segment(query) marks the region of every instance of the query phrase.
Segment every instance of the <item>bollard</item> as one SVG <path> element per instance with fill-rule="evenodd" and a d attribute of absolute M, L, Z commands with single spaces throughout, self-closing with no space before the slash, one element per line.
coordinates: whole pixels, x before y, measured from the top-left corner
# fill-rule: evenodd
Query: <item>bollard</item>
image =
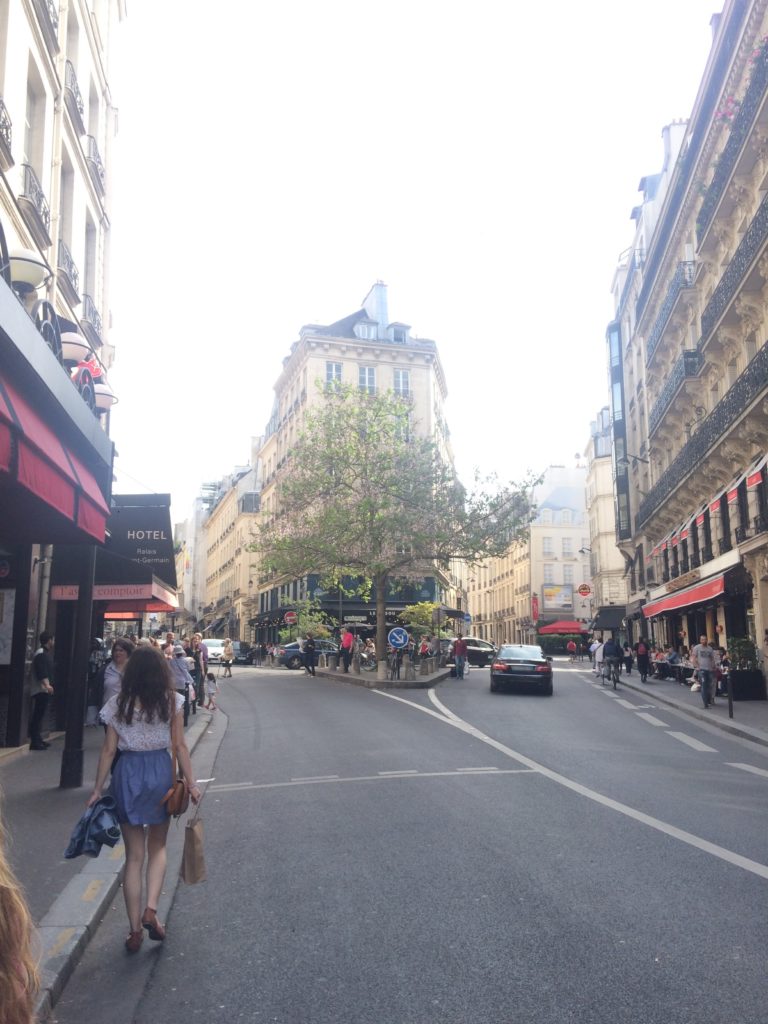
<path fill-rule="evenodd" d="M 408 654 L 404 654 L 403 659 L 404 677 L 406 681 L 410 681 L 415 680 L 415 668 L 413 660 Z"/>

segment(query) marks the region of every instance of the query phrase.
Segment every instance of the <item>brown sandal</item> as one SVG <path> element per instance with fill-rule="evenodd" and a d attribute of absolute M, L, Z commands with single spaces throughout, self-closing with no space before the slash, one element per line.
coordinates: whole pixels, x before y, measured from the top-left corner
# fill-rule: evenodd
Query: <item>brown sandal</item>
<path fill-rule="evenodd" d="M 167 935 L 164 927 L 158 920 L 155 908 L 147 907 L 142 916 L 142 926 L 147 930 L 149 939 L 155 941 L 163 941 Z"/>
<path fill-rule="evenodd" d="M 139 931 L 130 931 L 125 941 L 125 947 L 128 953 L 136 953 L 139 951 L 143 941 L 143 933 L 140 929 Z"/>

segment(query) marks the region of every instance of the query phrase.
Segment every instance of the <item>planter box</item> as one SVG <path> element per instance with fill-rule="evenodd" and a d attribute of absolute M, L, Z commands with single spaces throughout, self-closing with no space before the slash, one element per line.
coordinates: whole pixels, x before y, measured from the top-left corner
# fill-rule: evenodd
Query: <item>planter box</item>
<path fill-rule="evenodd" d="M 766 681 L 760 669 L 748 670 L 730 670 L 730 683 L 734 700 L 766 700 Z"/>

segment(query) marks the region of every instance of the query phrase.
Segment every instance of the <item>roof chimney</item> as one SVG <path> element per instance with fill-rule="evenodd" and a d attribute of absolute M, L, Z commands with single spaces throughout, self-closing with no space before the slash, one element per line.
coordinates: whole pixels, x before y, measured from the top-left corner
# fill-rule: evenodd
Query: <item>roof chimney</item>
<path fill-rule="evenodd" d="M 377 281 L 372 287 L 363 301 L 362 306 L 369 317 L 377 322 L 377 338 L 384 341 L 387 337 L 387 328 L 389 323 L 388 312 L 387 285 L 381 281 Z"/>

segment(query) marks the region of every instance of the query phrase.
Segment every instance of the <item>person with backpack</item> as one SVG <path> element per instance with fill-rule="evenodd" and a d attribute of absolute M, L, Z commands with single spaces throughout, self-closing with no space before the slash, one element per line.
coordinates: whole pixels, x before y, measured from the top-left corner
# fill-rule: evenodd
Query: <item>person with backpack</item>
<path fill-rule="evenodd" d="M 605 673 L 610 678 L 614 670 L 617 678 L 618 677 L 621 663 L 622 650 L 617 642 L 611 636 L 603 643 L 603 660 L 605 667 Z"/>
<path fill-rule="evenodd" d="M 649 670 L 649 651 L 646 638 L 641 636 L 637 643 L 634 645 L 634 649 L 636 657 L 638 670 L 641 678 L 641 682 L 647 682 L 647 678 Z"/>

